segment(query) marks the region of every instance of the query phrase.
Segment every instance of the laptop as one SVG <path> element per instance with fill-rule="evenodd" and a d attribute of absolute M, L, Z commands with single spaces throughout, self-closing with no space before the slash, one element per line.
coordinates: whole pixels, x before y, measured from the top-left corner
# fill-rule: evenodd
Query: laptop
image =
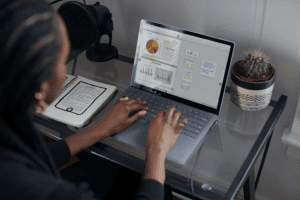
<path fill-rule="evenodd" d="M 160 110 L 167 112 L 169 106 L 173 105 L 182 113 L 177 124 L 184 118 L 188 118 L 188 122 L 182 130 L 176 142 L 172 148 L 168 153 L 166 159 L 183 166 L 197 148 L 202 144 L 205 136 L 217 121 L 222 104 L 232 57 L 234 49 L 234 43 L 229 41 L 213 37 L 142 19 L 140 23 L 137 45 L 130 86 L 121 96 L 127 96 L 130 98 L 139 98 L 148 102 L 145 105 L 149 107 L 147 114 L 120 133 L 112 137 L 120 141 L 143 150 L 147 150 L 145 146 L 148 126 L 153 117 Z M 129 117 L 134 116 L 139 110 L 130 113 Z"/>

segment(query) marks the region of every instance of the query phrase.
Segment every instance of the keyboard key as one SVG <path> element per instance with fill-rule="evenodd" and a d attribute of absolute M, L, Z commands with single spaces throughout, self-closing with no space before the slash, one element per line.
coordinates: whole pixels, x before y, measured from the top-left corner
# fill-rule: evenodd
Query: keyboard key
<path fill-rule="evenodd" d="M 193 117 L 197 119 L 201 118 L 200 114 L 194 114 Z"/>
<path fill-rule="evenodd" d="M 160 104 L 161 100 L 159 97 L 155 97 L 155 101 L 159 102 Z"/>
<path fill-rule="evenodd" d="M 149 106 L 147 107 L 155 109 L 156 105 L 154 103 L 147 103 L 147 106 L 149 104 Z"/>
<path fill-rule="evenodd" d="M 153 103 L 151 103 L 151 109 L 152 107 L 155 111 L 158 110 L 158 106 Z M 150 108 L 150 107 L 149 106 L 149 108 Z"/>
<path fill-rule="evenodd" d="M 151 97 L 149 97 L 148 102 L 153 102 L 155 100 Z"/>
<path fill-rule="evenodd" d="M 148 112 L 146 115 L 141 118 L 142 119 L 146 120 L 147 121 L 151 121 L 153 117 L 148 116 Z"/>
<path fill-rule="evenodd" d="M 204 127 L 203 126 L 196 123 L 191 123 L 189 126 L 193 127 L 197 129 L 201 129 L 200 130 Z"/>
<path fill-rule="evenodd" d="M 187 122 L 191 122 L 193 118 L 189 116 L 185 115 L 185 118 L 189 121 Z"/>
<path fill-rule="evenodd" d="M 160 102 L 156 105 L 162 106 L 163 108 L 164 104 L 165 103 Z"/>
<path fill-rule="evenodd" d="M 192 116 L 193 118 L 193 113 L 187 112 L 185 114 L 186 116 L 191 118 Z"/>
<path fill-rule="evenodd" d="M 181 112 L 185 117 L 186 117 L 190 116 L 188 115 L 188 111 L 187 111 L 183 109 Z"/>
<path fill-rule="evenodd" d="M 197 119 L 195 123 L 200 125 L 204 125 L 208 123 L 206 122 L 202 121 L 198 119 Z"/>
<path fill-rule="evenodd" d="M 207 119 L 210 119 L 211 117 L 212 116 L 208 115 L 204 117 Z"/>
<path fill-rule="evenodd" d="M 149 122 L 145 120 L 146 119 L 141 118 L 137 121 L 144 123 L 145 124 Z"/>
<path fill-rule="evenodd" d="M 149 112 L 149 116 L 153 118 L 154 117 L 155 113 L 153 113 Z"/>
<path fill-rule="evenodd" d="M 183 113 L 181 114 L 186 114 L 187 111 L 183 108 L 182 108 L 179 110 Z"/>
<path fill-rule="evenodd" d="M 154 109 L 150 107 L 149 106 L 148 112 L 156 113 L 155 109 Z"/>
<path fill-rule="evenodd" d="M 132 94 L 132 98 L 136 98 L 141 94 L 137 93 L 133 93 L 135 94 Z"/>
<path fill-rule="evenodd" d="M 209 121 L 204 117 L 202 117 L 201 120 L 207 122 Z"/>
<path fill-rule="evenodd" d="M 194 117 L 194 114 L 192 112 L 188 112 L 185 114 L 189 117 Z"/>
<path fill-rule="evenodd" d="M 197 115 L 192 112 L 190 112 L 189 115 L 190 117 L 195 118 L 197 118 L 195 116 Z"/>
<path fill-rule="evenodd" d="M 187 116 L 182 113 L 180 116 L 181 119 L 186 118 L 186 117 Z"/>
<path fill-rule="evenodd" d="M 183 129 L 196 133 L 200 133 L 200 130 L 197 129 L 187 125 L 188 124 L 186 124 Z"/>
<path fill-rule="evenodd" d="M 203 116 L 199 114 L 197 117 L 198 120 L 202 120 Z"/>
<path fill-rule="evenodd" d="M 184 134 L 184 132 L 188 131 L 184 129 L 181 129 L 181 130 L 180 134 Z"/>
<path fill-rule="evenodd" d="M 182 130 L 183 134 L 189 136 L 190 136 L 190 132 L 188 131 L 186 131 Z"/>
<path fill-rule="evenodd" d="M 197 137 L 197 134 L 191 132 L 190 135 L 190 137 L 195 138 Z"/>
<path fill-rule="evenodd" d="M 130 99 L 132 95 L 132 91 L 131 91 L 129 92 L 128 92 L 126 96 L 128 96 Z"/>
<path fill-rule="evenodd" d="M 198 119 L 194 118 L 192 118 L 191 117 L 190 122 L 195 123 L 199 122 L 198 121 Z"/>
<path fill-rule="evenodd" d="M 190 121 L 194 118 L 191 117 L 188 117 L 187 120 Z"/>

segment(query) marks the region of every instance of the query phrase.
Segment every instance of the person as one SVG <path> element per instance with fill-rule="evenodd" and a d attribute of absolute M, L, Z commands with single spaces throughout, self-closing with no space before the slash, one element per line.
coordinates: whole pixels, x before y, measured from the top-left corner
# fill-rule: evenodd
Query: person
<path fill-rule="evenodd" d="M 54 101 L 61 90 L 66 76 L 66 63 L 71 49 L 66 27 L 62 18 L 50 7 L 46 1 L 38 0 L 1 0 L 0 5 L 0 23 L 2 27 L 0 34 L 0 45 L 1 49 L 0 64 L 1 69 L 0 78 L 0 138 L 0 152 L 1 199 L 85 199 L 83 200 L 94 199 L 93 192 L 84 184 L 76 185 L 62 178 L 56 169 L 69 161 L 72 156 L 107 137 L 119 133 L 142 117 L 141 112 L 136 113 L 133 117 L 127 117 L 133 110 L 148 110 L 143 99 L 133 99 L 117 100 L 114 104 L 97 123 L 82 131 L 46 146 L 42 141 L 41 136 L 33 122 L 35 112 L 43 112 L 49 104 Z M 176 141 L 182 128 L 187 122 L 186 118 L 177 124 L 181 113 L 172 105 L 165 114 L 162 109 L 154 116 L 150 123 L 147 131 L 145 164 L 140 185 L 135 197 L 136 200 L 147 199 L 164 199 L 163 186 L 165 179 L 165 161 L 167 154 Z"/>

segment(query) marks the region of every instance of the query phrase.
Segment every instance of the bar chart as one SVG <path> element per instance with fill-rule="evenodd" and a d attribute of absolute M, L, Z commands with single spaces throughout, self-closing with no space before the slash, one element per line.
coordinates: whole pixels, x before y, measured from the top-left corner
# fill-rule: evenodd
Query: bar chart
<path fill-rule="evenodd" d="M 146 67 L 147 68 L 140 69 L 140 72 L 147 75 L 152 76 L 153 75 L 152 70 L 153 69 L 150 69 Z"/>
<path fill-rule="evenodd" d="M 157 68 L 155 74 L 154 79 L 165 83 L 171 84 L 173 72 L 171 71 L 166 70 L 159 68 Z"/>

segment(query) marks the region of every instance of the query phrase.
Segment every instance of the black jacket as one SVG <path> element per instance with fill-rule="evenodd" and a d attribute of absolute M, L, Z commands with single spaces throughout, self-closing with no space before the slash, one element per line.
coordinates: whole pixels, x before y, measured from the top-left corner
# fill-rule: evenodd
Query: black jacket
<path fill-rule="evenodd" d="M 84 182 L 78 186 L 66 180 L 59 178 L 35 168 L 32 160 L 21 154 L 9 147 L 4 146 L 0 146 L 0 166 L 1 188 L 0 193 L 1 199 L 39 199 L 74 200 L 86 200 L 93 199 L 94 192 L 88 188 L 88 187 Z M 137 200 L 148 200 L 153 199 L 157 200 L 164 199 L 164 187 L 159 181 L 147 179 L 141 181 L 140 185 L 135 198 Z M 70 160 L 71 156 L 69 148 L 67 144 L 64 140 L 59 140 L 47 146 L 53 156 L 57 169 L 59 168 Z"/>

